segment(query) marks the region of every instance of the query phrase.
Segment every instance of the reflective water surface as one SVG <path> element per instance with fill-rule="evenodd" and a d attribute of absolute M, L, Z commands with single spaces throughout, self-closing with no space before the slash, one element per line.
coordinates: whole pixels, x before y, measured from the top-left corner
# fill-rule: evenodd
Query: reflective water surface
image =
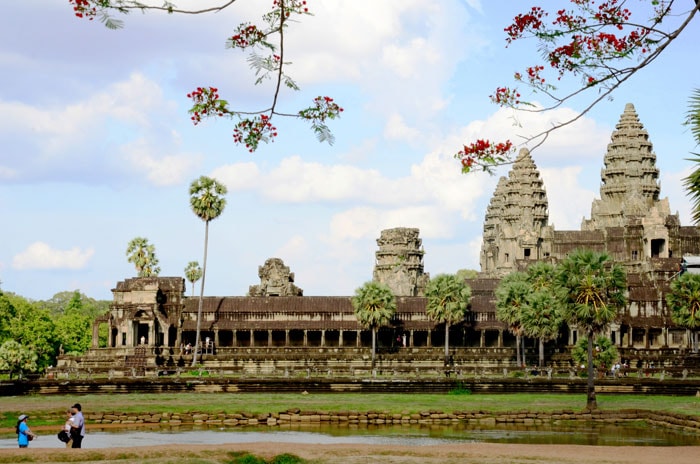
<path fill-rule="evenodd" d="M 178 444 L 217 444 L 263 442 L 321 444 L 378 444 L 422 446 L 449 443 L 491 442 L 496 443 L 565 444 L 616 446 L 700 446 L 700 434 L 662 428 L 634 422 L 623 424 L 603 424 L 591 423 L 567 425 L 536 425 L 528 426 L 513 424 L 489 426 L 468 424 L 419 426 L 415 425 L 354 426 L 293 424 L 274 427 L 212 427 L 188 425 L 175 427 L 143 426 L 120 429 L 109 428 L 105 429 L 95 425 L 90 426 L 83 445 L 87 448 L 127 447 Z M 64 446 L 56 437 L 55 433 L 44 431 L 29 447 L 60 448 Z M 5 435 L 0 438 L 0 448 L 17 448 L 16 435 Z"/>

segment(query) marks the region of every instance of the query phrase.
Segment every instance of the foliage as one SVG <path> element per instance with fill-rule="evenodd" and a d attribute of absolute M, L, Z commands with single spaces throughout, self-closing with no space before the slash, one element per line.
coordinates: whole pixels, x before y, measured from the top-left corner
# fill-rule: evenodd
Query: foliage
<path fill-rule="evenodd" d="M 83 307 L 82 298 L 80 292 L 75 291 L 71 300 L 63 313 L 56 318 L 55 323 L 55 331 L 57 340 L 62 346 L 66 354 L 81 354 L 87 351 L 91 347 L 92 336 L 91 327 L 94 319 L 83 311 Z"/>
<path fill-rule="evenodd" d="M 455 274 L 459 279 L 464 280 L 469 279 L 473 279 L 477 277 L 479 273 L 479 271 L 472 269 L 460 269 Z"/>
<path fill-rule="evenodd" d="M 530 292 L 530 286 L 527 280 L 527 274 L 519 272 L 514 272 L 504 277 L 499 283 L 495 291 L 496 303 L 496 315 L 497 319 L 507 324 L 509 329 L 516 337 L 516 356 L 518 365 L 522 366 L 525 362 L 521 357 L 521 353 L 520 349 L 521 345 L 522 327 L 522 309 Z"/>
<path fill-rule="evenodd" d="M 6 300 L 0 306 L 11 307 L 14 317 L 9 322 L 8 338 L 17 342 L 21 345 L 30 349 L 37 355 L 37 365 L 39 370 L 43 370 L 50 365 L 54 365 L 59 343 L 56 338 L 54 322 L 48 310 L 37 307 L 34 303 L 22 297 L 10 293 L 0 296 L 0 300 Z"/>
<path fill-rule="evenodd" d="M 147 238 L 143 237 L 136 237 L 130 241 L 127 247 L 126 254 L 129 262 L 134 264 L 139 277 L 156 277 L 160 272 L 160 268 L 157 266 L 159 262 L 155 253 L 155 246 L 149 243 Z"/>
<path fill-rule="evenodd" d="M 374 281 L 370 281 L 357 288 L 351 302 L 356 316 L 361 325 L 372 330 L 372 361 L 373 365 L 376 351 L 376 330 L 380 327 L 388 324 L 396 311 L 396 300 L 394 295 L 390 288 L 384 284 Z"/>
<path fill-rule="evenodd" d="M 202 278 L 202 269 L 197 261 L 190 261 L 186 267 L 184 271 L 187 279 L 192 285 L 192 295 L 194 295 L 194 284 Z"/>
<path fill-rule="evenodd" d="M 196 329 L 196 337 L 195 348 L 193 352 L 192 367 L 196 366 L 197 362 L 198 347 L 200 346 L 201 322 L 205 280 L 206 273 L 209 226 L 209 222 L 217 218 L 222 214 L 226 204 L 226 200 L 224 196 L 227 192 L 227 188 L 216 180 L 206 176 L 201 176 L 192 182 L 189 188 L 190 202 L 191 208 L 195 215 L 205 222 L 205 231 L 203 263 L 201 277 L 200 296 L 198 306 Z"/>
<path fill-rule="evenodd" d="M 587 408 L 592 409 L 597 408 L 594 382 L 593 347 L 593 337 L 607 328 L 617 315 L 619 310 L 625 305 L 626 276 L 622 267 L 613 263 L 609 255 L 588 250 L 577 250 L 572 253 L 557 266 L 556 282 L 563 289 L 564 317 L 569 324 L 577 327 L 586 333 L 588 377 L 587 390 Z"/>
<path fill-rule="evenodd" d="M 599 372 L 603 373 L 611 369 L 614 364 L 619 358 L 618 350 L 608 337 L 600 335 L 594 340 L 593 368 Z M 577 366 L 588 366 L 588 342 L 586 338 L 580 338 L 571 353 L 573 359 Z"/>
<path fill-rule="evenodd" d="M 515 87 L 498 86 L 490 98 L 493 103 L 519 111 L 542 112 L 557 108 L 575 97 L 588 98 L 585 108 L 574 117 L 537 134 L 525 137 L 525 143 L 533 141 L 538 142 L 532 150 L 545 141 L 550 133 L 579 119 L 601 101 L 608 97 L 634 75 L 654 62 L 663 52 L 688 26 L 698 11 L 700 2 L 695 2 L 681 10 L 683 3 L 676 0 L 656 0 L 641 3 L 634 17 L 625 0 L 570 0 L 568 8 L 562 7 L 561 2 L 551 6 L 550 12 L 536 5 L 516 16 L 511 24 L 505 28 L 507 46 L 516 41 L 530 39 L 535 41 L 543 61 L 514 74 Z M 462 172 L 468 172 L 477 167 L 490 172 L 495 165 L 510 161 L 510 142 L 479 141 L 466 144 L 455 156 L 462 161 Z M 523 85 L 533 93 L 546 97 L 548 103 L 540 107 L 531 102 L 517 85 Z M 555 85 L 570 76 L 579 82 L 572 91 L 562 91 Z"/>
<path fill-rule="evenodd" d="M 79 296 L 80 304 L 78 307 L 81 314 L 88 316 L 93 320 L 101 315 L 106 314 L 109 310 L 110 301 L 106 300 L 96 300 L 76 290 L 72 291 L 65 291 L 54 294 L 50 299 L 37 301 L 36 303 L 38 307 L 49 310 L 53 318 L 64 313 L 76 296 L 76 291 Z"/>
<path fill-rule="evenodd" d="M 671 282 L 670 289 L 666 296 L 667 305 L 671 313 L 671 318 L 674 323 L 682 327 L 689 329 L 695 333 L 700 326 L 700 274 L 695 274 L 685 273 L 680 276 Z M 695 346 L 695 337 L 693 337 L 693 350 L 697 352 L 697 346 Z"/>
<path fill-rule="evenodd" d="M 274 0 L 269 11 L 263 15 L 261 25 L 246 22 L 240 23 L 226 41 L 227 48 L 249 52 L 248 62 L 255 75 L 255 85 L 272 79 L 275 89 L 268 107 L 257 110 L 232 109 L 227 100 L 220 98 L 218 88 L 211 86 L 200 86 L 186 95 L 192 101 L 191 120 L 196 125 L 206 118 L 215 117 L 236 120 L 233 131 L 234 143 L 243 145 L 251 152 L 256 151 L 260 143 L 272 142 L 278 133 L 272 122 L 273 117 L 290 117 L 308 121 L 320 142 L 333 143 L 334 138 L 325 121 L 338 118 L 343 109 L 328 96 L 317 96 L 310 106 L 293 113 L 282 112 L 278 108 L 282 87 L 296 91 L 300 88 L 285 70 L 292 62 L 285 61 L 284 34 L 289 25 L 297 22 L 296 18 L 311 14 L 305 0 Z M 195 15 L 220 12 L 232 6 L 236 0 L 221 0 L 218 6 L 196 9 L 181 9 L 167 1 L 160 5 L 152 5 L 140 0 L 70 0 L 76 17 L 91 20 L 97 18 L 111 29 L 123 28 L 123 21 L 114 18 L 114 13 L 126 14 L 134 10 L 144 12 L 159 11 L 175 14 Z"/>
<path fill-rule="evenodd" d="M 17 373 L 21 379 L 24 374 L 29 373 L 36 372 L 38 368 L 37 363 L 37 355 L 33 350 L 13 340 L 6 340 L 0 347 L 0 370 L 5 370 L 10 372 L 10 377 Z"/>
<path fill-rule="evenodd" d="M 696 153 L 692 153 L 693 157 L 687 160 L 694 162 L 695 168 L 687 177 L 683 179 L 683 183 L 692 204 L 692 217 L 695 224 L 700 224 L 700 154 Z M 690 100 L 686 123 L 689 127 L 697 145 L 700 145 L 700 89 L 695 89 Z"/>
<path fill-rule="evenodd" d="M 455 275 L 445 274 L 440 274 L 430 280 L 424 293 L 428 300 L 426 308 L 426 313 L 429 319 L 436 322 L 445 324 L 445 356 L 448 356 L 449 342 L 449 326 L 463 321 L 469 307 L 471 296 L 471 289 L 464 281 Z"/>

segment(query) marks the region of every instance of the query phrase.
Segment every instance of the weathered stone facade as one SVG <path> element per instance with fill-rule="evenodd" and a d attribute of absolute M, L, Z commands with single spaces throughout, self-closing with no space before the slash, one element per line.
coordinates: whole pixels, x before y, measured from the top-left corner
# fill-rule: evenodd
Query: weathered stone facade
<path fill-rule="evenodd" d="M 380 238 L 376 240 L 380 249 L 375 253 L 376 261 L 373 273 L 373 280 L 387 285 L 396 296 L 423 296 L 427 284 L 429 280 L 429 274 L 424 273 L 422 241 L 419 237 L 419 228 L 394 228 L 381 231 Z"/>
<path fill-rule="evenodd" d="M 290 272 L 290 268 L 284 265 L 284 262 L 278 258 L 271 258 L 266 261 L 264 265 L 258 267 L 258 274 L 260 278 L 260 285 L 254 285 L 249 287 L 248 296 L 303 296 L 303 290 L 294 284 L 294 273 Z"/>
<path fill-rule="evenodd" d="M 700 255 L 700 228 L 693 226 L 681 226 L 678 214 L 671 214 L 668 198 L 660 199 L 659 173 L 652 144 L 632 104 L 627 104 L 608 145 L 601 174 L 600 198 L 593 201 L 590 219 L 584 219 L 580 231 L 559 231 L 547 224 L 547 201 L 542 179 L 527 150 L 521 151 L 507 178 L 501 178 L 486 213 L 481 257 L 482 277 L 499 278 L 513 271 L 525 269 L 535 261 L 543 260 L 555 263 L 564 258 L 572 251 L 581 248 L 607 253 L 627 270 L 629 304 L 609 334 L 619 346 L 654 348 L 685 346 L 687 339 L 686 331 L 674 326 L 665 303 L 665 295 L 669 288 L 669 281 L 677 273 L 682 255 Z M 492 299 L 485 298 L 476 312 L 495 312 Z M 571 333 L 568 342 L 573 343 L 576 333 Z"/>

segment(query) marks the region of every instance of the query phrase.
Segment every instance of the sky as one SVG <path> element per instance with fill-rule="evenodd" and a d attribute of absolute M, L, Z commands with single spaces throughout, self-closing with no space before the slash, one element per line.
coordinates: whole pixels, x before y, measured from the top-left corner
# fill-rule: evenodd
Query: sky
<path fill-rule="evenodd" d="M 242 52 L 225 48 L 225 40 L 242 21 L 258 22 L 272 1 L 240 0 L 222 13 L 194 16 L 136 12 L 124 17 L 124 28 L 114 31 L 97 22 L 75 18 L 68 0 L 23 0 L 3 5 L 0 39 L 0 288 L 34 300 L 48 299 L 58 292 L 78 290 L 95 299 L 110 299 L 118 281 L 137 276 L 126 256 L 127 245 L 134 237 L 145 237 L 154 245 L 163 276 L 182 276 L 188 261 L 203 261 L 204 223 L 189 210 L 189 183 L 204 174 L 227 185 L 226 209 L 210 226 L 205 295 L 244 296 L 250 286 L 259 284 L 258 267 L 271 257 L 282 258 L 305 295 L 344 296 L 371 279 L 380 230 L 397 227 L 419 227 L 425 251 L 424 267 L 431 276 L 478 268 L 485 210 L 500 176 L 508 175 L 507 165 L 492 175 L 480 172 L 463 175 L 453 155 L 466 143 L 481 138 L 522 142 L 525 137 L 582 112 L 586 101 L 583 97 L 549 113 L 517 115 L 491 104 L 488 97 L 499 85 L 512 85 L 513 73 L 542 61 L 534 40 L 506 46 L 504 28 L 530 4 L 521 0 L 308 0 L 311 13 L 290 26 L 285 38 L 286 70 L 302 89 L 281 93 L 279 111 L 294 113 L 320 95 L 332 96 L 344 109 L 341 118 L 330 123 L 336 143 L 320 143 L 306 124 L 287 117 L 274 120 L 280 136 L 252 154 L 232 142 L 233 121 L 221 119 L 193 125 L 187 112 L 191 104 L 185 95 L 198 86 L 213 86 L 234 106 L 251 112 L 270 106 L 272 91 L 267 83 L 258 86 Z M 558 131 L 532 153 L 547 188 L 550 222 L 558 230 L 578 229 L 598 194 L 606 144 L 627 103 L 633 103 L 654 145 L 662 192 L 684 225 L 690 225 L 690 204 L 682 188 L 682 178 L 691 171 L 690 153 L 699 151 L 684 120 L 692 90 L 700 87 L 697 45 L 700 41 L 700 24 L 697 20 L 652 64 L 574 124 Z M 176 0 L 178 7 L 219 4 L 216 0 Z M 563 90 L 579 83 L 576 79 L 558 83 Z M 542 96 L 525 94 L 523 98 L 537 103 Z M 632 8 L 648 1 L 628 1 Z"/>

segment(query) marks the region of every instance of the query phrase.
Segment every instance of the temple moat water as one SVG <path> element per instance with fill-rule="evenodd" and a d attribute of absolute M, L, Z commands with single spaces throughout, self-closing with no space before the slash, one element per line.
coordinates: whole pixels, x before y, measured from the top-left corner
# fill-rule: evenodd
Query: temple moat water
<path fill-rule="evenodd" d="M 279 443 L 282 450 L 285 443 L 324 444 L 373 444 L 422 446 L 446 443 L 477 443 L 564 444 L 614 446 L 700 446 L 700 434 L 653 426 L 638 422 L 625 424 L 608 424 L 592 423 L 568 425 L 539 425 L 527 426 L 514 424 L 490 426 L 468 425 L 433 425 L 429 426 L 401 425 L 352 427 L 328 425 L 308 426 L 293 425 L 276 427 L 219 427 L 183 426 L 166 428 L 160 426 L 117 429 L 113 428 L 105 429 L 91 425 L 84 442 L 84 448 L 132 447 L 177 444 L 213 444 L 268 442 Z M 56 437 L 55 433 L 44 431 L 29 447 L 60 448 L 64 446 Z M 0 439 L 0 448 L 17 448 L 16 436 L 4 434 Z"/>

